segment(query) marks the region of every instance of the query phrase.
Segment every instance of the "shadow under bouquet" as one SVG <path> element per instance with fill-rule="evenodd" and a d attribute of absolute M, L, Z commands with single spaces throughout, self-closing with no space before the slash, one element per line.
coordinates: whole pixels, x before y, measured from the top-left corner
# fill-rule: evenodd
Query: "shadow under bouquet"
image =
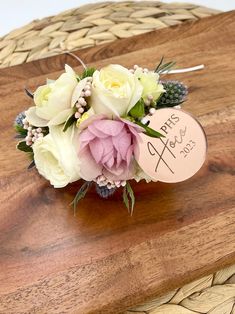
<path fill-rule="evenodd" d="M 157 114 L 159 108 L 180 106 L 185 100 L 188 92 L 186 86 L 178 81 L 162 80 L 161 75 L 169 70 L 173 63 L 164 63 L 162 59 L 155 70 L 149 70 L 135 65 L 131 70 L 117 64 L 112 64 L 98 70 L 93 68 L 85 68 L 84 73 L 78 74 L 69 66 L 65 64 L 65 72 L 56 80 L 47 80 L 46 84 L 37 88 L 33 94 L 26 89 L 27 95 L 32 98 L 33 106 L 17 116 L 14 125 L 20 139 L 17 148 L 29 154 L 31 161 L 29 168 L 36 166 L 39 173 L 48 180 L 56 188 L 62 188 L 69 184 L 78 180 L 84 180 L 83 184 L 77 193 L 73 202 L 75 209 L 79 200 L 84 196 L 93 183 L 99 196 L 106 198 L 110 196 L 119 188 L 123 188 L 123 201 L 128 209 L 132 214 L 135 198 L 129 180 L 144 180 L 148 182 L 154 179 L 141 168 L 136 157 L 136 148 L 142 133 L 151 138 L 162 138 L 166 135 L 149 126 L 149 117 Z"/>

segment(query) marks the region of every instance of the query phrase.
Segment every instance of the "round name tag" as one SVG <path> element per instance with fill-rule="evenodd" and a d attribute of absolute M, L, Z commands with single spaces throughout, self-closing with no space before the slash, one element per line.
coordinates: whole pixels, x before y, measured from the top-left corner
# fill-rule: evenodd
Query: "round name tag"
<path fill-rule="evenodd" d="M 157 138 L 150 137 L 142 133 L 135 152 L 136 160 L 145 173 L 149 175 L 152 179 L 164 182 L 172 183 L 184 181 L 194 175 L 201 167 L 205 161 L 207 148 L 207 142 L 205 133 L 201 125 L 194 117 L 180 109 L 172 108 L 164 108 L 156 111 L 156 112 L 153 116 L 149 116 L 149 127 L 161 133 L 165 137 Z"/>

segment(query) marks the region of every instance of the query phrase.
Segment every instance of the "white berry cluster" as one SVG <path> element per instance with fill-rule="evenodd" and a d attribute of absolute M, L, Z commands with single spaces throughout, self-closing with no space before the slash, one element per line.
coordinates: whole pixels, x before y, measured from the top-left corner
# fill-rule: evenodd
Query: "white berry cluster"
<path fill-rule="evenodd" d="M 85 98 L 91 96 L 91 88 L 92 78 L 88 78 L 85 86 L 81 93 L 81 94 L 76 104 L 77 111 L 75 113 L 75 118 L 78 119 L 79 119 L 84 112 L 86 110 L 83 108 L 87 106 L 87 102 Z"/>
<path fill-rule="evenodd" d="M 31 146 L 38 138 L 42 138 L 43 136 L 42 128 L 33 128 L 26 119 L 24 119 L 22 120 L 23 126 L 23 128 L 27 130 L 27 135 L 25 139 L 26 143 L 26 145 Z"/>
<path fill-rule="evenodd" d="M 103 175 L 101 175 L 97 177 L 95 181 L 96 182 L 98 186 L 102 187 L 105 186 L 109 189 L 118 188 L 122 186 L 124 187 L 126 185 L 126 181 L 122 180 L 116 181 L 109 180 Z"/>
<path fill-rule="evenodd" d="M 140 70 L 144 73 L 148 73 L 150 71 L 146 68 L 143 68 L 137 65 L 134 65 L 132 69 L 129 69 L 130 72 L 134 74 L 135 70 L 139 69 Z"/>

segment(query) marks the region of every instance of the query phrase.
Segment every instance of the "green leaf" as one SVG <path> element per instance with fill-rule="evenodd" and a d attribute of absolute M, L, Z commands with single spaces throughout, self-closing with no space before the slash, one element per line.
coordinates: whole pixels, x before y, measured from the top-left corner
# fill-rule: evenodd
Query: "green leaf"
<path fill-rule="evenodd" d="M 25 136 L 23 137 L 27 136 L 27 130 L 22 127 L 21 125 L 17 124 L 14 125 L 14 126 L 17 133 L 18 133 L 22 136 Z"/>
<path fill-rule="evenodd" d="M 164 73 L 162 72 L 167 71 L 171 69 L 176 63 L 171 61 L 172 62 L 164 63 L 163 64 L 164 57 L 162 57 L 159 64 L 158 65 L 154 71 L 155 72 L 159 74 Z"/>
<path fill-rule="evenodd" d="M 158 72 L 158 70 L 161 66 L 163 62 L 164 58 L 164 56 L 162 56 L 160 61 L 154 72 Z"/>
<path fill-rule="evenodd" d="M 34 152 L 33 151 L 31 146 L 26 145 L 26 142 L 24 141 L 22 141 L 18 143 L 16 147 L 18 150 L 30 153 Z"/>
<path fill-rule="evenodd" d="M 65 123 L 63 128 L 63 132 L 65 132 L 75 121 L 76 123 L 76 117 L 75 119 L 74 113 L 69 117 L 68 118 Z"/>
<path fill-rule="evenodd" d="M 26 95 L 33 99 L 34 97 L 33 93 L 26 88 L 25 87 L 25 91 Z"/>
<path fill-rule="evenodd" d="M 92 182 L 86 181 L 84 183 L 79 190 L 76 195 L 73 201 L 72 202 L 74 209 L 74 216 L 76 213 L 76 209 L 79 201 L 84 198 L 86 194 L 92 185 Z"/>
<path fill-rule="evenodd" d="M 144 100 L 141 98 L 129 112 L 130 115 L 135 118 L 139 118 L 144 116 L 145 114 L 145 109 Z"/>
<path fill-rule="evenodd" d="M 135 202 L 135 198 L 134 193 L 129 182 L 127 181 L 125 186 L 123 190 L 123 201 L 128 210 L 128 211 L 132 216 L 134 207 Z"/>
<path fill-rule="evenodd" d="M 136 121 L 135 123 L 144 128 L 145 130 L 145 132 L 144 133 L 149 136 L 154 138 L 165 137 L 165 136 L 151 128 L 144 124 L 140 122 Z"/>
<path fill-rule="evenodd" d="M 83 79 L 87 77 L 92 77 L 94 73 L 96 70 L 95 68 L 87 68 L 87 70 L 86 68 L 82 74 L 81 79 Z"/>
<path fill-rule="evenodd" d="M 33 168 L 34 166 L 35 168 L 35 164 L 34 160 L 32 160 L 27 169 L 29 170 Z"/>

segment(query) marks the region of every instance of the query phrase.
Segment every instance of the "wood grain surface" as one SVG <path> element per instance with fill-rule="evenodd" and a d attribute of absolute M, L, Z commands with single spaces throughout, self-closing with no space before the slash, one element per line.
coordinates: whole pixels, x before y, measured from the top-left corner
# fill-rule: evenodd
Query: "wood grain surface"
<path fill-rule="evenodd" d="M 208 137 L 209 152 L 205 165 L 195 176 L 185 182 L 174 184 L 152 183 L 133 184 L 136 195 L 136 205 L 133 217 L 128 216 L 119 192 L 109 200 L 101 200 L 92 189 L 81 203 L 76 218 L 70 204 L 80 184 L 73 184 L 63 189 L 54 189 L 35 170 L 27 171 L 28 160 L 24 154 L 15 150 L 14 134 L 12 123 L 17 113 L 31 105 L 23 90 L 25 86 L 33 90 L 47 78 L 57 78 L 65 61 L 74 66 L 76 61 L 67 56 L 58 56 L 6 69 L 0 71 L 1 126 L 0 161 L 0 313 L 9 314 L 14 313 L 121 313 L 128 308 L 223 267 L 235 263 L 235 199 L 234 195 L 235 153 L 235 63 L 234 59 L 235 43 L 235 13 L 231 12 L 155 32 L 76 52 L 86 62 L 99 67 L 109 63 L 120 63 L 126 66 L 139 65 L 154 68 L 162 55 L 175 60 L 180 68 L 205 63 L 205 70 L 168 77 L 180 79 L 189 86 L 190 94 L 184 108 L 197 116 L 204 127 Z"/>

